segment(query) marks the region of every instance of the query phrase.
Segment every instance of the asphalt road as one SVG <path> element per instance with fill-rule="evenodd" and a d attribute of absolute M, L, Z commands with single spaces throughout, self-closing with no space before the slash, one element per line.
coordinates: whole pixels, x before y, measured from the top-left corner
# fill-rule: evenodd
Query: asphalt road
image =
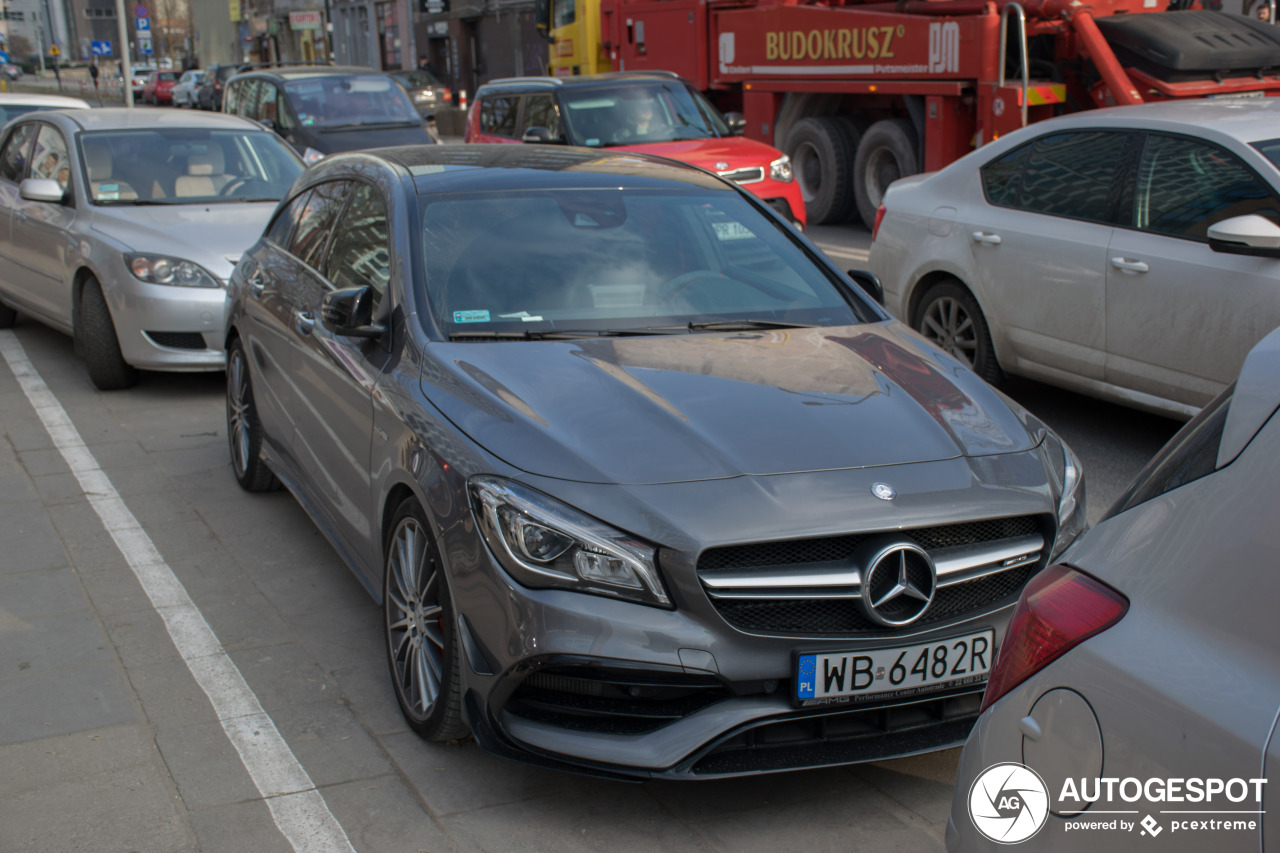
<path fill-rule="evenodd" d="M 290 849 L 279 815 L 331 815 L 292 841 L 296 850 L 421 851 L 777 851 L 940 851 L 958 755 L 953 751 L 864 766 L 714 782 L 621 784 L 538 770 L 488 757 L 471 742 L 430 746 L 405 729 L 387 679 L 379 612 L 288 493 L 249 496 L 238 489 L 227 464 L 222 375 L 148 375 L 131 391 L 103 394 L 92 388 L 69 338 L 24 320 L 0 337 L 0 851 L 280 851 Z M 1061 432 L 1085 463 L 1090 517 L 1095 520 L 1178 424 L 1030 383 L 1011 387 L 1011 394 Z M 844 267 L 865 264 L 867 232 L 847 227 L 810 233 Z M 258 711 L 227 714 L 191 674 L 194 667 L 242 685 Z M 283 757 L 268 768 L 274 787 L 255 787 L 238 747 L 264 739 L 284 745 Z M 144 583 L 161 565 L 171 571 L 190 605 L 175 602 L 177 586 L 158 596 Z M 205 624 L 211 643 L 193 656 L 180 653 L 180 635 Z"/>

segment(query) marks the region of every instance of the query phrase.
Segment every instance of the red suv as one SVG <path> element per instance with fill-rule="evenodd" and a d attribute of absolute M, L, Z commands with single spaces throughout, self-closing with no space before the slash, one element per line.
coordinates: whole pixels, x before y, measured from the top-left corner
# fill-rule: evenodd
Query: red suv
<path fill-rule="evenodd" d="M 466 141 L 493 143 L 558 143 L 594 148 L 608 147 L 663 156 L 708 169 L 756 194 L 785 218 L 803 229 L 805 222 L 805 206 L 799 185 L 794 181 L 789 157 L 771 146 L 737 135 L 742 116 L 731 113 L 732 122 L 720 114 L 694 87 L 673 74 L 661 72 L 620 72 L 567 78 L 542 77 L 498 79 L 480 86 L 468 117 Z"/>

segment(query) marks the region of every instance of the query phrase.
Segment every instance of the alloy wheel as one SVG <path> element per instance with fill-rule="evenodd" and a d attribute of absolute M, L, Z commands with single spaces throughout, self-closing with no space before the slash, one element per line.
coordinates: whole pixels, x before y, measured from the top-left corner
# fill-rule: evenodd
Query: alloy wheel
<path fill-rule="evenodd" d="M 972 318 L 964 305 L 954 298 L 945 296 L 936 299 L 927 306 L 922 318 L 922 332 L 930 340 L 970 368 L 974 367 L 978 345 L 977 330 Z"/>
<path fill-rule="evenodd" d="M 424 718 L 430 714 L 441 695 L 448 675 L 445 660 L 445 629 L 440 598 L 439 570 L 426 533 L 416 518 L 409 517 L 402 520 L 395 532 L 388 558 L 388 574 L 386 614 L 388 641 L 394 675 L 405 702 L 416 716 Z"/>

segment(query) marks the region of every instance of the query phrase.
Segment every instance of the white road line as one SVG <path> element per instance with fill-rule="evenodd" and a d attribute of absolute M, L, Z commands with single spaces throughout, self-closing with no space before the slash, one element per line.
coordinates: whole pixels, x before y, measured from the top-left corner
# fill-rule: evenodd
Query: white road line
<path fill-rule="evenodd" d="M 869 250 L 831 246 L 828 246 L 821 243 L 815 243 L 828 256 L 850 258 L 865 261 L 869 259 Z"/>
<path fill-rule="evenodd" d="M 277 826 L 297 853 L 355 853 L 350 841 L 307 774 L 185 590 L 96 461 L 56 397 L 37 372 L 14 333 L 0 330 L 0 352 L 85 494 L 152 603 L 186 665 L 211 702 L 222 727 L 269 808 Z"/>

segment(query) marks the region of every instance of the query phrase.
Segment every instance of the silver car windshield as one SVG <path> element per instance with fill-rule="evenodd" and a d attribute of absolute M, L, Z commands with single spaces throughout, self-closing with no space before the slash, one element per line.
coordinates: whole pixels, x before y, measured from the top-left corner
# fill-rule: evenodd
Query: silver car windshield
<path fill-rule="evenodd" d="M 729 136 L 728 128 L 721 116 L 701 95 L 678 81 L 648 85 L 629 85 L 610 88 L 600 87 L 568 88 L 560 93 L 562 115 L 572 144 L 593 147 L 642 144 Z"/>
<path fill-rule="evenodd" d="M 772 328 L 843 325 L 859 322 L 854 310 L 828 274 L 777 224 L 734 193 L 592 189 L 433 197 L 424 199 L 423 220 L 427 297 L 440 328 L 453 338 L 549 337 L 582 335 L 679 333 L 702 328 Z"/>
<path fill-rule="evenodd" d="M 284 86 L 289 102 L 297 116 L 300 125 L 331 130 L 393 124 L 419 124 L 421 119 L 403 89 L 388 77 L 383 75 L 349 76 L 330 75 L 289 81 Z"/>
<path fill-rule="evenodd" d="M 274 134 L 268 132 L 162 127 L 156 129 L 99 131 L 80 134 L 79 143 L 90 200 L 94 205 L 113 205 L 242 203 L 248 201 L 279 201 L 305 167 L 295 153 Z"/>

